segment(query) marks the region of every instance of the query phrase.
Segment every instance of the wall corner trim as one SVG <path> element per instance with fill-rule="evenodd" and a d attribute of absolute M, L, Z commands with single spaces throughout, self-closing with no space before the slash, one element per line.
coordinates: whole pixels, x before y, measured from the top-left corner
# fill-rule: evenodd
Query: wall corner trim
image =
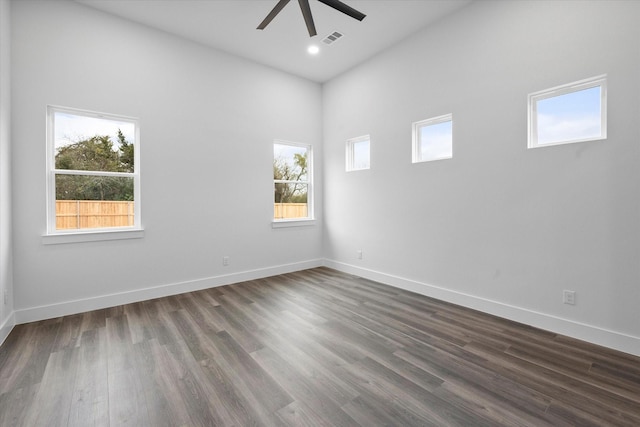
<path fill-rule="evenodd" d="M 640 356 L 640 337 L 637 337 L 606 329 L 511 305 L 435 286 L 405 278 L 332 260 L 325 259 L 324 266 L 346 273 L 351 274 L 430 297 L 434 298 L 535 327 L 588 342 L 637 356 Z"/>

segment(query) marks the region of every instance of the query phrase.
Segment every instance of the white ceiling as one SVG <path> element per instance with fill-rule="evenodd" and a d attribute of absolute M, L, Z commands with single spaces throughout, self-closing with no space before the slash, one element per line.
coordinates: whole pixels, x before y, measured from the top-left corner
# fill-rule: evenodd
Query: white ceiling
<path fill-rule="evenodd" d="M 292 0 L 264 30 L 256 30 L 257 26 L 273 8 L 278 0 L 75 0 L 80 3 L 158 29 L 318 82 L 324 82 L 359 64 L 372 56 L 447 15 L 469 4 L 472 0 L 342 0 L 348 5 L 366 14 L 366 18 L 360 22 L 315 0 L 309 0 L 318 35 L 310 38 L 297 0 Z M 345 34 L 339 41 L 329 46 L 322 43 L 322 39 L 335 30 Z M 318 55 L 312 56 L 307 53 L 307 46 L 317 44 L 322 49 Z"/>

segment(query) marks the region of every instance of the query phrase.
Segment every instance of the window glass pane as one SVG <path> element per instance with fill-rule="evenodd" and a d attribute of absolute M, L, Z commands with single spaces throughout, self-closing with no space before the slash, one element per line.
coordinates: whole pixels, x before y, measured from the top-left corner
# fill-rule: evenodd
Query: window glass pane
<path fill-rule="evenodd" d="M 602 136 L 601 115 L 601 86 L 594 87 L 544 99 L 538 100 L 536 104 L 537 116 L 537 143 L 541 145 L 560 142 L 598 138 Z"/>
<path fill-rule="evenodd" d="M 274 219 L 308 218 L 308 184 L 302 183 L 274 183 Z"/>
<path fill-rule="evenodd" d="M 56 230 L 71 229 L 116 227 L 129 227 L 134 225 L 133 178 L 126 177 L 83 176 L 79 175 L 55 175 L 56 191 Z"/>
<path fill-rule="evenodd" d="M 444 122 L 420 127 L 419 132 L 419 159 L 423 161 L 450 158 L 452 157 L 452 120 Z"/>
<path fill-rule="evenodd" d="M 274 146 L 274 162 L 273 167 L 275 180 L 300 181 L 308 181 L 308 148 L 294 145 L 280 144 L 275 143 Z"/>
<path fill-rule="evenodd" d="M 64 112 L 55 112 L 54 119 L 55 123 L 54 128 L 55 166 L 58 169 L 119 172 L 134 172 L 134 156 L 135 124 L 130 122 L 76 115 Z"/>
<path fill-rule="evenodd" d="M 65 175 L 57 174 L 55 178 L 56 194 L 56 200 L 109 200 L 122 201 L 133 200 L 134 195 L 133 191 L 134 183 L 133 178 L 129 177 L 97 176 L 69 175 Z"/>
<path fill-rule="evenodd" d="M 273 167 L 274 183 L 274 220 L 289 219 L 309 219 L 313 215 L 310 205 L 312 201 L 311 187 L 312 181 L 311 160 L 311 146 L 282 142 L 274 142 L 274 149 Z"/>
<path fill-rule="evenodd" d="M 370 140 L 364 140 L 362 141 L 357 141 L 353 142 L 353 169 L 368 169 L 370 166 Z"/>

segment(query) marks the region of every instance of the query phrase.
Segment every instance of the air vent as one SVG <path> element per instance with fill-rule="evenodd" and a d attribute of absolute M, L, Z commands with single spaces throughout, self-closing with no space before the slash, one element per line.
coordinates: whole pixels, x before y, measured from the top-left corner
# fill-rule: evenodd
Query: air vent
<path fill-rule="evenodd" d="M 337 41 L 342 37 L 343 37 L 343 34 L 337 31 L 334 31 L 322 40 L 322 42 L 328 45 L 329 45 Z"/>

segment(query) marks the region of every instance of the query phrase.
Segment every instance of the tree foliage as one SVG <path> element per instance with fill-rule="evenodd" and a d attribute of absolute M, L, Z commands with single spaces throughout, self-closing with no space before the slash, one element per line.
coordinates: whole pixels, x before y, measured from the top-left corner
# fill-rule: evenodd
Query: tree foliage
<path fill-rule="evenodd" d="M 299 180 L 306 180 L 308 165 L 307 152 L 303 154 L 298 153 L 294 154 L 293 163 L 287 162 L 283 157 L 274 158 L 273 166 L 274 180 L 291 181 L 287 183 L 275 183 L 275 203 L 307 203 L 307 184 Z"/>
<path fill-rule="evenodd" d="M 109 136 L 97 135 L 59 148 L 55 157 L 55 165 L 56 169 L 86 171 L 115 172 L 134 172 L 134 146 L 126 140 L 122 133 L 119 129 L 117 134 L 119 149 L 114 151 L 114 145 Z M 133 179 L 129 177 L 99 176 L 57 174 L 56 179 L 56 200 L 133 200 Z"/>
<path fill-rule="evenodd" d="M 134 145 L 126 140 L 120 129 L 119 129 L 117 134 L 119 146 L 120 154 L 119 152 L 120 167 L 123 172 L 134 172 Z"/>

